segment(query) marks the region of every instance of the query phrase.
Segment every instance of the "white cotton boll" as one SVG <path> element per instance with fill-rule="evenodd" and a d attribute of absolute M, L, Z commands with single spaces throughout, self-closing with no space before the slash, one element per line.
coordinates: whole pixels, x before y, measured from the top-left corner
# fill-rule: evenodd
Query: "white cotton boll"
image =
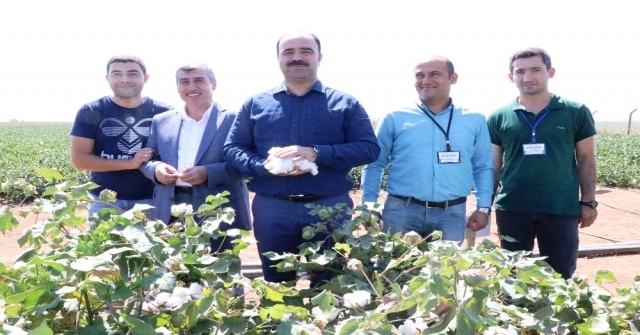
<path fill-rule="evenodd" d="M 313 162 L 309 162 L 309 161 L 305 159 L 294 163 L 296 164 L 295 165 L 299 167 L 302 170 L 306 170 L 310 169 L 312 174 L 314 176 L 318 174 L 318 169 L 317 164 Z"/>
<path fill-rule="evenodd" d="M 411 320 L 405 320 L 404 324 L 398 327 L 398 331 L 399 331 L 401 335 L 416 335 L 417 333 L 417 329 L 415 326 L 414 322 Z"/>
<path fill-rule="evenodd" d="M 362 269 L 363 265 L 361 261 L 357 259 L 353 258 L 355 259 L 350 259 L 347 263 L 347 267 L 349 270 L 358 271 Z"/>
<path fill-rule="evenodd" d="M 167 303 L 171 296 L 169 293 L 165 292 L 162 292 L 156 296 L 155 299 L 155 303 L 159 306 L 163 306 Z"/>
<path fill-rule="evenodd" d="M 191 300 L 189 296 L 183 296 L 173 295 L 168 301 L 166 305 L 165 306 L 173 310 L 177 309 L 185 303 Z"/>
<path fill-rule="evenodd" d="M 161 333 L 159 334 L 166 335 L 171 335 L 172 333 L 165 327 L 159 327 L 154 330 L 156 334 Z"/>
<path fill-rule="evenodd" d="M 371 296 L 369 292 L 365 291 L 355 291 L 355 292 L 344 294 L 344 306 L 348 308 L 361 308 L 367 305 L 371 300 Z"/>
<path fill-rule="evenodd" d="M 271 173 L 276 175 L 278 174 L 291 172 L 294 168 L 294 164 L 291 158 L 287 158 L 283 159 L 274 157 L 275 156 L 270 156 L 270 161 L 265 164 L 265 168 Z"/>
<path fill-rule="evenodd" d="M 185 211 L 187 207 L 186 203 L 181 203 L 183 204 L 176 204 L 171 206 L 171 214 L 174 216 L 179 216 L 185 213 Z"/>
<path fill-rule="evenodd" d="M 313 308 L 311 312 L 313 316 L 314 316 L 318 319 L 328 323 L 336 319 L 339 314 L 339 313 L 343 310 L 338 308 L 332 307 L 327 311 L 323 311 L 317 306 Z"/>
<path fill-rule="evenodd" d="M 192 283 L 190 286 L 190 295 L 194 298 L 198 299 L 203 297 L 202 294 L 202 285 L 201 285 L 197 283 Z"/>
<path fill-rule="evenodd" d="M 187 297 L 191 295 L 191 291 L 190 289 L 185 287 L 180 287 L 178 286 L 173 289 L 173 296 L 183 297 Z"/>
<path fill-rule="evenodd" d="M 193 208 L 191 204 L 190 204 L 185 207 L 185 209 L 184 214 L 187 215 L 191 215 L 193 212 Z"/>

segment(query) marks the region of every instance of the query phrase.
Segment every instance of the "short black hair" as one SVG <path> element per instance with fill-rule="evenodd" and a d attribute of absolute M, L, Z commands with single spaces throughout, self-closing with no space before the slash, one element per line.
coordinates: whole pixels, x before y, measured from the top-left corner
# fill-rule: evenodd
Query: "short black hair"
<path fill-rule="evenodd" d="M 141 68 L 144 76 L 145 74 L 146 76 L 146 67 L 143 61 L 138 57 L 131 55 L 117 55 L 115 56 L 114 56 L 108 61 L 107 66 L 107 75 L 109 72 L 109 68 L 112 63 L 125 63 L 132 62 L 137 63 Z"/>
<path fill-rule="evenodd" d="M 301 34 L 306 34 L 312 36 L 316 43 L 318 47 L 318 53 L 321 53 L 321 43 L 319 39 L 316 34 L 305 32 L 298 32 Z M 295 34 L 293 33 L 287 33 L 283 35 L 278 39 L 276 47 L 277 49 L 277 53 L 279 56 L 279 46 L 282 38 L 288 35 Z"/>
<path fill-rule="evenodd" d="M 552 66 L 551 60 L 548 53 L 544 49 L 535 47 L 530 47 L 532 48 L 527 48 L 516 52 L 511 56 L 510 61 L 510 73 L 513 73 L 514 66 L 513 65 L 514 61 L 518 59 L 528 58 L 536 56 L 540 56 L 548 71 Z"/>

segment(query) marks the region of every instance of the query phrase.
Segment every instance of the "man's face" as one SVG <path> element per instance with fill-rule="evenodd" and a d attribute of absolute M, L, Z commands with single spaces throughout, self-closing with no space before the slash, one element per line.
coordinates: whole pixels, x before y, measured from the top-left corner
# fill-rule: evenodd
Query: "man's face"
<path fill-rule="evenodd" d="M 120 98 L 127 99 L 141 96 L 141 92 L 145 84 L 148 79 L 148 75 L 143 74 L 141 67 L 135 62 L 115 62 L 109 65 L 109 70 L 106 78 L 115 96 Z"/>
<path fill-rule="evenodd" d="M 208 106 L 213 102 L 212 91 L 216 89 L 217 81 L 212 82 L 204 69 L 196 69 L 191 71 L 179 71 L 177 75 L 177 82 L 178 92 L 181 98 L 187 105 L 198 106 Z"/>
<path fill-rule="evenodd" d="M 421 101 L 426 104 L 429 102 L 441 101 L 445 99 L 449 99 L 451 85 L 455 84 L 457 80 L 457 74 L 455 73 L 449 75 L 445 59 L 435 58 L 430 61 L 418 64 L 414 69 L 415 81 L 415 88 L 419 95 Z"/>
<path fill-rule="evenodd" d="M 310 81 L 315 82 L 317 79 L 317 70 L 323 55 L 319 53 L 317 44 L 312 36 L 303 34 L 295 34 L 284 36 L 280 41 L 278 55 L 281 70 L 285 78 L 285 82 L 306 82 Z"/>
<path fill-rule="evenodd" d="M 552 67 L 548 69 L 540 56 L 534 56 L 532 57 L 516 59 L 513 63 L 513 73 L 509 73 L 510 80 L 515 83 L 521 94 L 533 95 L 542 92 L 548 92 L 548 80 L 553 77 L 555 73 L 555 69 Z"/>

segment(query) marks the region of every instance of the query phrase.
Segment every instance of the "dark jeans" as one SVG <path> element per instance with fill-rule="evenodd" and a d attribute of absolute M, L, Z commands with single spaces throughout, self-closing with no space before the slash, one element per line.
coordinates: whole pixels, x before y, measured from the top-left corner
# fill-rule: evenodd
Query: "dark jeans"
<path fill-rule="evenodd" d="M 266 196 L 256 195 L 252 203 L 252 210 L 254 218 L 254 232 L 261 261 L 265 281 L 273 282 L 291 281 L 296 279 L 296 271 L 280 272 L 271 266 L 277 264 L 279 261 L 271 261 L 262 254 L 268 251 L 279 253 L 291 253 L 297 255 L 299 251 L 298 246 L 305 242 L 314 242 L 326 239 L 323 248 L 328 249 L 333 247 L 334 243 L 326 234 L 317 234 L 310 240 L 303 240 L 302 231 L 304 227 L 320 222 L 320 217 L 307 214 L 311 209 L 307 208 L 305 203 L 297 203 Z M 346 203 L 353 208 L 353 203 L 348 194 L 312 201 L 315 205 L 334 206 L 339 203 Z M 328 270 L 311 274 L 311 286 L 315 286 L 332 277 L 333 273 Z M 339 224 L 342 224 L 343 220 L 348 220 L 352 217 L 343 217 Z M 328 230 L 333 228 L 328 224 Z"/>
<path fill-rule="evenodd" d="M 501 248 L 512 251 L 522 250 L 533 251 L 534 241 L 537 238 L 540 255 L 548 257 L 546 261 L 552 268 L 566 279 L 571 278 L 576 269 L 579 241 L 579 224 L 577 216 L 569 216 L 535 213 L 513 212 L 496 210 L 496 218 L 499 234 L 514 238 L 518 242 L 509 242 L 501 240 Z"/>

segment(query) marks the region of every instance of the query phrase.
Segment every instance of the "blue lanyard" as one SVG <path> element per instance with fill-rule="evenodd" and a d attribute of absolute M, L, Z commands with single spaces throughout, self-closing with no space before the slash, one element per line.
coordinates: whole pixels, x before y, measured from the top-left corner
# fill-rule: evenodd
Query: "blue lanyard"
<path fill-rule="evenodd" d="M 529 125 L 532 130 L 532 143 L 535 144 L 536 142 L 536 129 L 542 120 L 550 111 L 548 108 L 538 119 L 533 126 L 531 123 L 525 115 L 522 110 L 518 110 L 524 119 Z"/>

